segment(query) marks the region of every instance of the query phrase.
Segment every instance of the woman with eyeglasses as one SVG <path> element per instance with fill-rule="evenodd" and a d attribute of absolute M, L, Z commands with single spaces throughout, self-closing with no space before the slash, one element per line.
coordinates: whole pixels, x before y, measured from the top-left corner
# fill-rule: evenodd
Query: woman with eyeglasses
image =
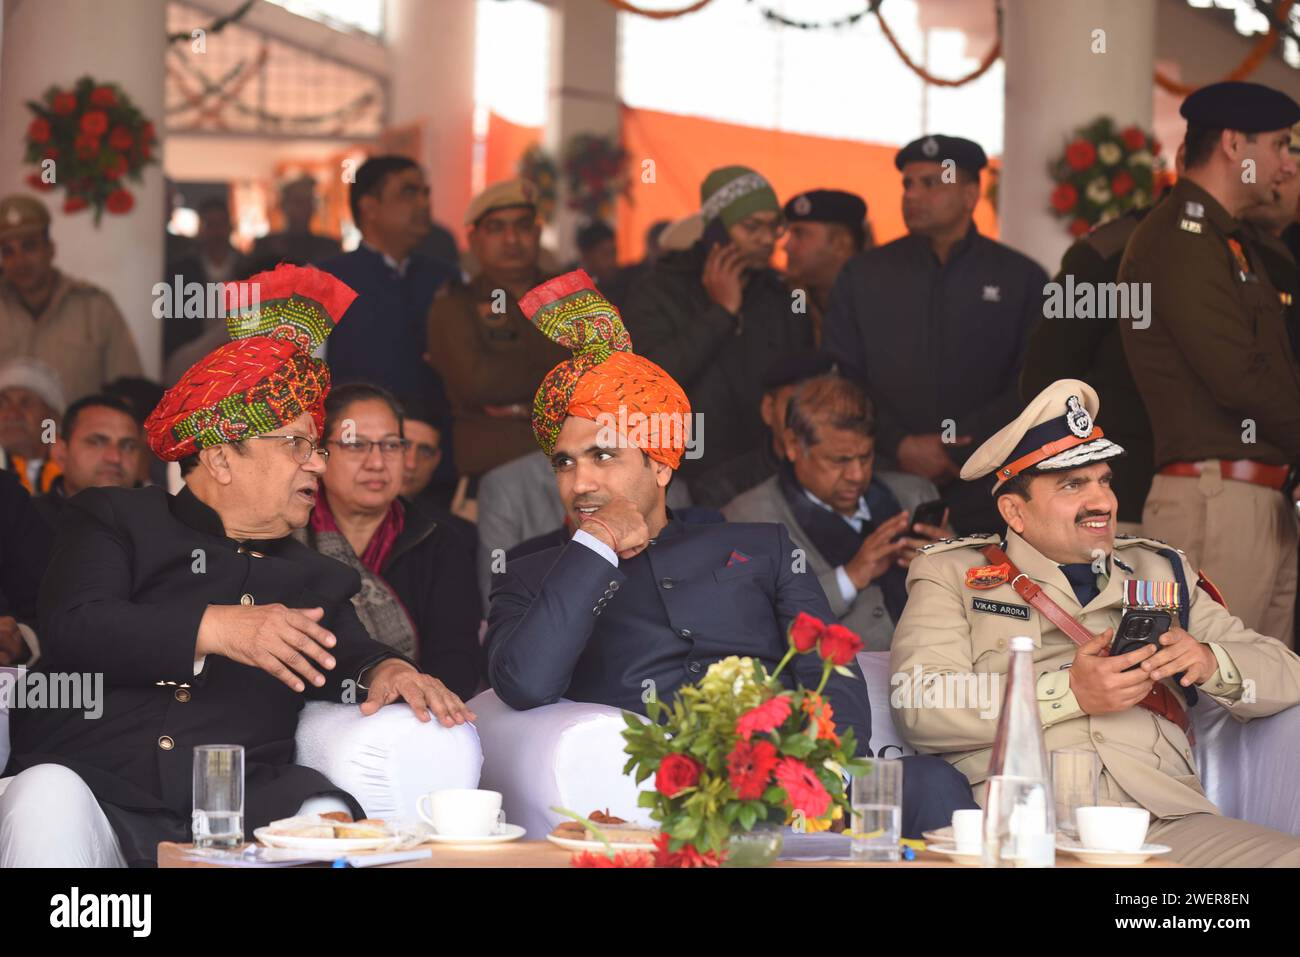
<path fill-rule="evenodd" d="M 433 519 L 421 506 L 401 498 L 406 447 L 401 406 L 389 392 L 370 384 L 356 383 L 336 387 L 326 400 L 323 448 L 328 454 L 328 464 L 308 526 L 295 534 L 309 546 L 359 571 L 363 586 L 352 602 L 372 637 L 415 660 L 425 672 L 440 681 L 454 711 L 477 691 L 483 669 L 478 635 L 482 611 L 475 575 L 475 553 L 459 531 Z"/>

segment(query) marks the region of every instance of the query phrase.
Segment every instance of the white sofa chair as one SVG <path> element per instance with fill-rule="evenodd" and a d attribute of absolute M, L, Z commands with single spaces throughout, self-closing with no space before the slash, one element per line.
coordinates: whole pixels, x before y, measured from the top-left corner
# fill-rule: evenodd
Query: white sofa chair
<path fill-rule="evenodd" d="M 488 690 L 472 700 L 484 753 L 481 787 L 501 791 L 508 820 L 527 827 L 530 839 L 540 838 L 564 818 L 549 809 L 557 805 L 584 814 L 603 808 L 624 819 L 650 823 L 647 810 L 636 806 L 637 792 L 654 787 L 650 778 L 639 787 L 622 770 L 626 760 L 621 733 L 626 724 L 618 708 L 564 701 L 525 712 L 513 711 Z M 1205 696 L 1191 714 L 1197 737 L 1196 762 L 1208 796 L 1225 814 L 1300 836 L 1300 804 L 1293 796 L 1300 784 L 1300 707 L 1247 723 L 1237 722 Z M 893 721 L 889 706 L 891 673 L 888 652 L 864 652 L 857 657 L 869 687 L 872 717 L 871 749 L 879 756 L 915 755 L 917 750 L 905 744 Z"/>
<path fill-rule="evenodd" d="M 295 739 L 297 763 L 319 770 L 335 785 L 353 795 L 371 817 L 397 822 L 419 820 L 415 805 L 421 795 L 441 788 L 477 788 L 483 759 L 477 732 L 471 723 L 447 729 L 435 721 L 421 723 L 405 703 L 390 704 L 371 716 L 362 716 L 356 705 L 309 701 L 301 713 Z M 7 763 L 9 754 L 8 714 L 0 709 L 0 770 Z M 11 779 L 0 779 L 1 794 Z"/>

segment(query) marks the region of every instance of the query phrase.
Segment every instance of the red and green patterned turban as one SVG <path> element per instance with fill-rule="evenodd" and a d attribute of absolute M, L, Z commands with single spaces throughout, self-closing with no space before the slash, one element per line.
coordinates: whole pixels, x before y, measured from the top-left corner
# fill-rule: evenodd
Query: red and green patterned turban
<path fill-rule="evenodd" d="M 532 423 L 540 448 L 550 456 L 566 417 L 573 416 L 599 421 L 603 416 L 628 427 L 624 434 L 651 458 L 677 469 L 684 451 L 690 423 L 690 404 L 682 388 L 668 373 L 650 360 L 634 354 L 630 337 L 616 308 L 600 294 L 587 273 L 579 268 L 536 287 L 519 300 L 522 311 L 546 337 L 573 351 L 573 357 L 556 365 L 546 377 L 535 394 Z"/>
<path fill-rule="evenodd" d="M 331 383 L 327 363 L 312 356 L 356 297 L 356 293 L 336 277 L 314 268 L 282 265 L 271 271 L 260 273 L 243 282 L 225 285 L 227 324 L 232 340 L 196 362 L 166 394 L 144 424 L 150 447 L 159 458 L 172 462 L 212 446 L 271 432 L 306 413 L 311 414 L 319 430 L 323 430 L 324 402 Z"/>

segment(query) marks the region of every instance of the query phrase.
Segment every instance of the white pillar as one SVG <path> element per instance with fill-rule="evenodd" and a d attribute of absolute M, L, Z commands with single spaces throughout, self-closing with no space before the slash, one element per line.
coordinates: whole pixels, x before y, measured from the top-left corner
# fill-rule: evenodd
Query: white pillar
<path fill-rule="evenodd" d="M 1156 0 L 1090 0 L 1086 3 L 1058 0 L 1006 0 L 1004 27 L 1005 92 L 1005 138 L 999 193 L 1001 240 L 1037 260 L 1051 275 L 1058 268 L 1061 255 L 1071 242 L 1064 222 L 1049 213 L 1052 181 L 1047 169 L 1050 159 L 1061 154 L 1072 131 L 1101 115 L 1110 115 L 1121 128 L 1134 123 L 1149 131 L 1152 123 L 1154 54 L 1156 39 Z M 1105 52 L 1092 52 L 1103 39 Z"/>
<path fill-rule="evenodd" d="M 52 215 L 52 236 L 57 246 L 55 264 L 64 272 L 100 285 L 113 296 L 134 336 L 147 376 L 161 376 L 161 326 L 152 314 L 152 288 L 163 275 L 164 237 L 162 166 L 165 34 L 164 0 L 132 0 L 126 3 L 107 3 L 100 0 L 8 0 L 4 5 L 3 47 L 0 53 L 0 156 L 0 194 L 32 191 L 24 179 L 36 169 L 22 164 L 24 135 L 32 117 L 25 102 L 39 99 L 51 84 L 67 88 L 83 75 L 118 84 L 155 127 L 159 138 L 158 164 L 145 168 L 143 183 L 125 183 L 135 197 L 135 206 L 127 215 L 104 214 L 97 229 L 90 210 L 67 215 L 62 214 L 63 189 L 40 195 Z"/>
<path fill-rule="evenodd" d="M 603 0 L 553 0 L 552 11 L 550 78 L 545 146 L 561 165 L 564 146 L 577 134 L 588 133 L 619 138 L 620 118 L 617 94 L 617 11 Z M 579 216 L 567 208 L 567 192 L 561 175 L 554 224 L 557 254 L 563 263 L 576 257 L 575 232 Z"/>
<path fill-rule="evenodd" d="M 470 200 L 473 144 L 474 80 L 476 1 L 470 0 L 386 0 L 386 28 L 392 60 L 389 123 L 395 127 L 418 122 L 421 128 L 421 162 L 431 185 L 434 217 L 464 241 L 461 220 Z"/>

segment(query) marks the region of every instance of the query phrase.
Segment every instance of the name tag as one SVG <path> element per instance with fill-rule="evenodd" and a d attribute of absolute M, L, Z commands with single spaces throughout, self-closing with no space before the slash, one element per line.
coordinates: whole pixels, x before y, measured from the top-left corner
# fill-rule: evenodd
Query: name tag
<path fill-rule="evenodd" d="M 972 610 L 1015 618 L 1028 621 L 1030 617 L 1030 610 L 1028 606 L 1004 603 L 973 597 L 971 606 Z"/>

